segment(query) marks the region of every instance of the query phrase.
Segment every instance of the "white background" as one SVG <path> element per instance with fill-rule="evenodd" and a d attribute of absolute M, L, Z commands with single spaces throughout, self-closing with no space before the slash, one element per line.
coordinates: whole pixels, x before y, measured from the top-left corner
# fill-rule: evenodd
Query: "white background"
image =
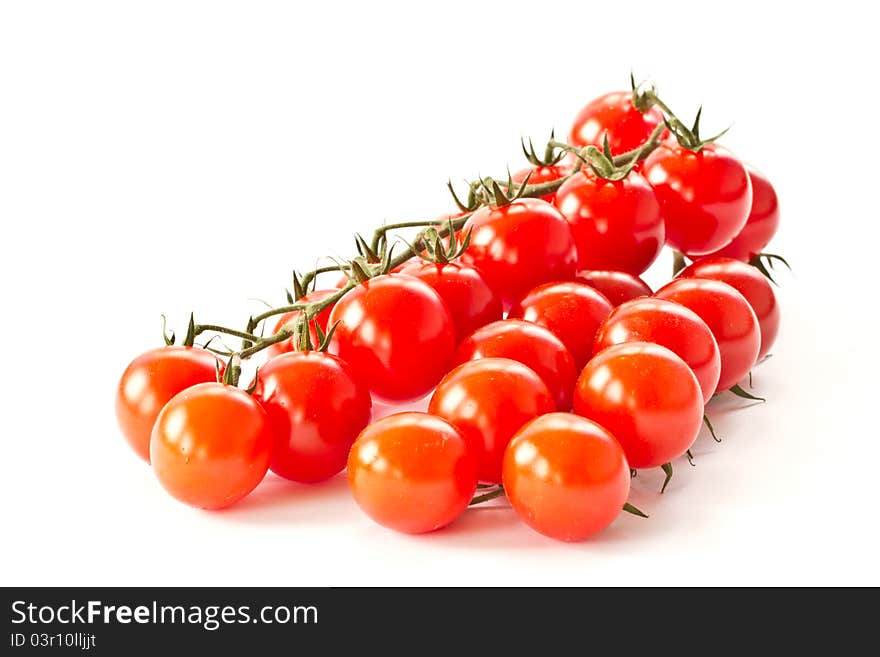
<path fill-rule="evenodd" d="M 876 281 L 878 116 L 876 23 L 858 3 L 737 3 L 715 13 L 707 3 L 402 3 L 176 2 L 8 2 L 0 10 L 0 224 L 2 228 L 2 407 L 0 583 L 7 584 L 297 585 L 408 584 L 878 584 L 877 469 L 879 434 L 876 421 L 878 297 Z M 271 478 L 238 507 L 218 514 L 193 510 L 170 499 L 119 436 L 113 412 L 114 386 L 127 361 L 160 341 L 160 312 L 181 332 L 191 309 L 200 320 L 239 325 L 265 300 L 281 303 L 292 267 L 308 268 L 321 254 L 350 255 L 350 235 L 385 220 L 427 219 L 449 210 L 445 179 L 503 173 L 507 165 L 519 166 L 519 135 L 564 134 L 578 107 L 597 94 L 626 86 L 630 70 L 657 83 L 664 98 L 687 118 L 704 102 L 704 132 L 734 124 L 725 143 L 772 178 L 784 205 L 782 228 L 771 248 L 788 256 L 796 273 L 781 276 L 782 331 L 772 359 L 756 371 L 755 388 L 770 401 L 750 408 L 731 397 L 711 411 L 723 444 L 702 435 L 695 446 L 697 468 L 681 463 L 666 495 L 657 495 L 661 474 L 645 472 L 635 480 L 632 500 L 651 514 L 649 521 L 624 516 L 595 541 L 570 546 L 531 532 L 506 508 L 471 511 L 445 531 L 412 538 L 381 529 L 356 509 L 342 477 L 322 486 L 299 486 Z M 669 267 L 666 257 L 648 276 L 658 284 Z"/>

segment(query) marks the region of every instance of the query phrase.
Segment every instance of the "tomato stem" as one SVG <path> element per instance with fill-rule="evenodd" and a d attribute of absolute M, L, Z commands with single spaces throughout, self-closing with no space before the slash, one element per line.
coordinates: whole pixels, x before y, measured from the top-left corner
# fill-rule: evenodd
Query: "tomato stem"
<path fill-rule="evenodd" d="M 319 274 L 326 273 L 330 273 L 336 271 L 342 271 L 347 267 L 343 264 L 337 264 L 332 266 L 324 266 L 308 272 L 302 276 L 300 282 L 303 289 L 308 289 L 309 285 Z"/>
<path fill-rule="evenodd" d="M 378 250 L 381 240 L 388 231 L 416 227 L 433 227 L 441 224 L 442 220 L 417 221 L 401 222 L 383 225 L 375 229 L 370 245 L 373 250 Z"/>
<path fill-rule="evenodd" d="M 212 331 L 237 337 L 254 342 L 258 341 L 262 338 L 251 333 L 236 330 L 218 325 L 204 324 L 195 324 L 195 335 L 199 335 L 206 331 Z"/>
<path fill-rule="evenodd" d="M 273 345 L 284 341 L 294 336 L 294 330 L 290 328 L 286 328 L 269 337 L 260 339 L 250 346 L 232 354 L 243 360 L 249 358 L 255 354 Z"/>

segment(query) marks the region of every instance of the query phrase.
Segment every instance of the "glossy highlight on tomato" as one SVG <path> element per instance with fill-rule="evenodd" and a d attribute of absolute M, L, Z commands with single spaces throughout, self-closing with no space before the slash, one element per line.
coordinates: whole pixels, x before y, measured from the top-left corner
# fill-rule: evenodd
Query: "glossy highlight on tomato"
<path fill-rule="evenodd" d="M 744 262 L 748 262 L 766 247 L 778 230 L 780 217 L 779 204 L 776 192 L 768 178 L 749 165 L 745 165 L 748 173 L 752 189 L 752 202 L 749 215 L 744 226 L 733 240 L 728 245 L 710 255 L 715 256 L 735 258 Z"/>
<path fill-rule="evenodd" d="M 645 271 L 657 257 L 664 244 L 666 232 L 659 202 L 652 188 L 640 173 L 632 170 L 623 180 L 611 181 L 600 177 L 587 167 L 563 183 L 557 192 L 556 204 L 570 226 L 577 247 L 579 269 L 615 270 L 637 275 Z"/>
<path fill-rule="evenodd" d="M 145 462 L 150 463 L 150 440 L 154 424 L 162 408 L 177 394 L 197 384 L 214 381 L 224 369 L 223 364 L 208 350 L 197 347 L 166 346 L 147 351 L 132 361 L 121 376 L 116 390 L 115 409 L 119 427 L 130 446 Z"/>
<path fill-rule="evenodd" d="M 473 497 L 477 483 L 477 460 L 459 431 L 445 420 L 425 413 L 405 412 L 385 417 L 368 426 L 358 437 L 350 452 L 348 462 L 348 479 L 354 498 L 363 511 L 380 525 L 402 532 L 416 534 L 437 530 L 455 520 L 467 507 Z"/>
<path fill-rule="evenodd" d="M 170 400 L 160 413 L 153 430 L 150 447 L 151 460 L 154 471 L 161 484 L 176 499 L 192 506 L 213 510 L 231 506 L 252 491 L 264 477 L 268 469 L 273 437 L 266 413 L 256 400 L 245 391 L 222 383 L 212 382 L 199 384 L 183 391 Z"/>
<path fill-rule="evenodd" d="M 449 309 L 438 293 L 422 280 L 402 274 L 379 275 L 358 285 L 344 295 L 334 307 L 329 320 L 331 326 L 336 325 L 329 349 L 347 363 L 357 379 L 366 383 L 374 397 L 385 402 L 400 402 L 414 400 L 427 394 L 446 372 L 451 364 L 455 345 L 455 329 Z"/>
<path fill-rule="evenodd" d="M 472 230 L 470 245 L 461 257 L 461 261 L 477 268 L 489 284 L 502 297 L 502 303 L 508 306 L 532 288 L 542 283 L 561 280 L 571 280 L 576 270 L 577 253 L 573 236 L 567 222 L 553 205 L 540 199 L 520 198 L 505 206 L 480 208 L 465 222 L 464 231 Z"/>
<path fill-rule="evenodd" d="M 445 302 L 450 311 L 455 328 L 456 344 L 480 327 L 502 318 L 502 306 L 500 298 L 475 268 L 459 263 L 448 263 L 440 264 L 422 260 L 416 262 L 412 262 L 402 268 L 400 273 L 420 279 L 433 288 Z"/>
<path fill-rule="evenodd" d="M 730 285 L 743 295 L 754 311 L 759 323 L 761 340 L 757 360 L 762 359 L 774 344 L 778 335 L 780 322 L 780 313 L 775 294 L 769 281 L 756 268 L 737 259 L 714 256 L 703 258 L 687 267 L 679 274 L 679 278 L 699 278 L 717 280 Z"/>
<path fill-rule="evenodd" d="M 371 419 L 371 400 L 368 388 L 356 379 L 349 366 L 337 357 L 318 351 L 297 351 L 274 358 L 259 370 L 254 395 L 266 411 L 274 438 L 269 468 L 281 477 L 303 483 L 316 483 L 343 471 L 351 445 Z"/>
<path fill-rule="evenodd" d="M 710 399 L 716 390 L 721 370 L 721 360 L 718 345 L 710 329 L 698 315 L 684 306 L 673 302 L 654 298 L 641 298 L 623 304 L 614 310 L 599 328 L 596 337 L 594 348 L 597 353 L 610 346 L 630 342 L 650 342 L 666 347 L 682 358 L 695 374 L 700 385 L 704 404 Z"/>
<path fill-rule="evenodd" d="M 592 357 L 594 339 L 598 328 L 612 310 L 612 305 L 602 294 L 590 286 L 573 281 L 567 282 L 548 283 L 537 287 L 528 293 L 513 306 L 508 314 L 509 318 L 522 319 L 543 326 L 561 340 L 571 354 L 578 370 Z"/>
<path fill-rule="evenodd" d="M 752 202 L 752 189 L 745 166 L 726 149 L 714 143 L 706 144 L 696 153 L 679 145 L 666 142 L 652 152 L 644 162 L 643 172 L 655 192 L 665 221 L 667 244 L 691 257 L 712 253 L 727 245 L 740 233 L 748 218 Z"/>
<path fill-rule="evenodd" d="M 734 287 L 720 281 L 694 278 L 677 278 L 656 292 L 655 297 L 676 302 L 693 310 L 710 328 L 718 344 L 721 360 L 721 371 L 717 389 L 724 390 L 733 386 L 745 377 L 756 362 L 760 347 L 760 329 L 756 315 L 749 303 Z"/>
<path fill-rule="evenodd" d="M 517 514 L 534 530 L 549 537 L 565 541 L 580 541 L 601 532 L 619 515 L 627 499 L 630 487 L 630 467 L 620 444 L 609 431 L 592 421 L 572 414 L 556 412 L 541 416 L 524 425 L 511 441 L 504 455 L 503 482 L 506 495 Z"/>
<path fill-rule="evenodd" d="M 562 342 L 546 328 L 530 322 L 516 319 L 506 319 L 488 325 L 479 329 L 461 343 L 456 353 L 457 363 L 484 358 L 507 358 L 521 362 L 538 374 L 547 386 L 559 410 L 569 410 L 571 406 L 571 396 L 577 374 L 573 358 Z"/>
<path fill-rule="evenodd" d="M 478 477 L 482 482 L 501 483 L 503 453 L 513 435 L 527 422 L 540 415 L 554 411 L 556 406 L 547 386 L 535 372 L 520 362 L 504 358 L 484 358 L 463 363 L 453 370 L 440 382 L 430 401 L 428 412 L 446 420 L 460 431 L 479 461 Z"/>
<path fill-rule="evenodd" d="M 315 316 L 314 320 L 309 323 L 310 340 L 316 349 L 320 344 L 320 340 L 315 324 L 317 324 L 325 335 L 327 331 L 329 316 L 334 306 L 330 305 Z M 266 349 L 267 357 L 272 358 L 281 354 L 298 350 L 298 346 L 295 342 L 295 338 L 288 339 L 270 346 Z M 288 326 L 292 329 L 297 319 L 302 316 L 302 311 L 291 311 L 280 316 L 271 334 L 275 335 Z M 296 302 L 306 304 L 321 301 L 339 292 L 338 288 L 328 290 L 317 290 L 307 293 Z"/>
<path fill-rule="evenodd" d="M 594 288 L 605 296 L 611 303 L 615 307 L 627 301 L 644 296 L 651 296 L 652 290 L 640 277 L 624 272 L 609 270 L 583 270 L 576 273 L 575 280 Z"/>
<path fill-rule="evenodd" d="M 644 342 L 630 342 L 609 347 L 596 355 L 581 372 L 574 394 L 574 413 L 594 421 L 611 432 L 622 446 L 630 467 L 639 469 L 658 467 L 683 455 L 696 439 L 703 421 L 703 400 L 700 386 L 691 368 L 671 350 L 656 344 Z"/>
<path fill-rule="evenodd" d="M 591 144 L 601 149 L 606 135 L 612 154 L 617 155 L 637 148 L 649 138 L 655 128 L 663 123 L 663 116 L 659 109 L 652 107 L 643 113 L 633 105 L 633 95 L 631 91 L 610 92 L 591 101 L 579 111 L 574 120 L 568 143 L 579 148 Z"/>

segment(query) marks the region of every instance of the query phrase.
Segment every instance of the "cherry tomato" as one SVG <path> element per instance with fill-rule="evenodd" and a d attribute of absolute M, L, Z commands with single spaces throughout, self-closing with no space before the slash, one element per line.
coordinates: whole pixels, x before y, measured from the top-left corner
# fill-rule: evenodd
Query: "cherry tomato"
<path fill-rule="evenodd" d="M 575 279 L 579 282 L 589 285 L 604 295 L 615 307 L 627 301 L 643 296 L 649 296 L 653 293 L 651 289 L 640 277 L 623 272 L 608 270 L 582 270 L 577 273 Z"/>
<path fill-rule="evenodd" d="M 581 372 L 574 394 L 574 412 L 588 418 L 609 430 L 620 443 L 631 468 L 658 467 L 684 454 L 694 442 L 701 427 L 703 415 L 703 399 L 699 384 L 692 370 L 681 358 L 665 347 L 648 342 L 632 342 L 609 347 L 596 355 Z"/>
<path fill-rule="evenodd" d="M 454 324 L 448 308 L 440 296 L 425 282 L 407 275 L 391 274 L 377 276 L 358 285 L 343 296 L 334 307 L 329 320 L 330 325 L 338 324 L 331 341 L 330 350 L 349 364 L 355 377 L 368 384 L 373 395 L 384 402 L 401 402 L 419 398 L 432 389 L 451 365 L 455 342 Z"/>
<path fill-rule="evenodd" d="M 747 164 L 746 167 L 752 187 L 752 202 L 750 212 L 745 225 L 731 243 L 710 255 L 729 257 L 747 262 L 763 250 L 777 232 L 780 218 L 778 199 L 775 191 L 769 180 L 762 174 Z"/>
<path fill-rule="evenodd" d="M 697 278 L 717 280 L 730 285 L 743 295 L 754 311 L 759 323 L 761 339 L 757 360 L 763 358 L 775 342 L 779 331 L 780 314 L 774 291 L 769 282 L 756 268 L 741 261 L 730 258 L 716 257 L 707 257 L 687 267 L 678 276 L 682 278 Z"/>
<path fill-rule="evenodd" d="M 419 259 L 403 267 L 400 273 L 412 276 L 423 281 L 435 290 L 446 303 L 451 313 L 455 328 L 456 344 L 478 328 L 502 317 L 502 305 L 499 297 L 475 268 L 462 264 L 455 263 L 437 264 Z"/>
<path fill-rule="evenodd" d="M 273 440 L 273 436 L 265 411 L 253 397 L 241 389 L 211 381 L 188 388 L 171 399 L 158 416 L 151 438 L 150 451 L 153 469 L 163 487 L 176 499 L 190 505 L 207 509 L 218 509 L 230 506 L 244 497 L 258 485 L 267 472 Z"/>
<path fill-rule="evenodd" d="M 588 167 L 564 182 L 557 192 L 556 204 L 569 224 L 576 243 L 579 269 L 611 269 L 637 275 L 646 270 L 657 257 L 664 244 L 665 229 L 659 203 L 653 190 L 639 172 L 631 171 L 623 180 L 611 181 L 599 177 Z"/>
<path fill-rule="evenodd" d="M 218 364 L 222 374 L 223 366 L 212 353 L 202 348 L 177 346 L 168 346 L 150 350 L 140 355 L 130 363 L 122 375 L 117 387 L 115 405 L 117 419 L 122 433 L 135 453 L 149 463 L 150 459 L 150 439 L 154 424 L 161 410 L 170 399 L 180 392 L 199 383 L 216 381 Z"/>
<path fill-rule="evenodd" d="M 413 534 L 433 531 L 450 523 L 465 510 L 473 497 L 477 482 L 477 460 L 459 431 L 443 419 L 423 413 L 407 412 L 385 417 L 368 426 L 358 437 L 351 450 L 348 460 L 348 480 L 355 499 L 363 511 L 379 524 L 398 531 Z"/>
<path fill-rule="evenodd" d="M 663 115 L 655 106 L 643 113 L 632 104 L 632 91 L 608 93 L 593 100 L 580 110 L 575 119 L 570 135 L 569 144 L 578 147 L 593 145 L 601 148 L 607 133 L 610 151 L 615 155 L 637 148 L 648 139 L 655 128 L 663 122 Z"/>
<path fill-rule="evenodd" d="M 573 237 L 566 221 L 554 206 L 540 199 L 521 198 L 504 207 L 481 207 L 465 222 L 464 231 L 472 229 L 470 245 L 461 258 L 463 262 L 477 268 L 491 287 L 501 295 L 503 302 L 507 307 L 536 285 L 547 282 L 572 279 L 576 270 L 577 254 Z"/>
<path fill-rule="evenodd" d="M 564 541 L 581 541 L 605 529 L 619 514 L 627 499 L 630 487 L 630 470 L 623 449 L 614 436 L 601 426 L 587 419 L 570 414 L 557 412 L 544 415 L 531 421 L 519 430 L 504 453 L 503 480 L 505 492 L 514 510 L 531 528 L 544 535 Z"/>
<path fill-rule="evenodd" d="M 721 371 L 717 390 L 725 390 L 738 383 L 756 363 L 760 346 L 760 328 L 755 314 L 745 297 L 730 285 L 714 280 L 691 278 L 678 278 L 654 293 L 657 298 L 673 301 L 691 309 L 708 325 L 718 344 L 721 361 Z"/>
<path fill-rule="evenodd" d="M 543 326 L 561 340 L 573 357 L 576 368 L 580 370 L 592 356 L 594 339 L 598 327 L 612 311 L 612 305 L 603 295 L 590 286 L 573 281 L 543 284 L 533 289 L 511 308 L 508 317 L 526 320 Z"/>
<path fill-rule="evenodd" d="M 547 386 L 559 410 L 569 410 L 571 406 L 571 396 L 577 374 L 573 358 L 561 341 L 548 330 L 534 323 L 516 319 L 507 319 L 487 325 L 479 329 L 460 344 L 456 356 L 459 363 L 488 357 L 507 358 L 521 362 L 538 374 Z"/>
<path fill-rule="evenodd" d="M 721 370 L 721 360 L 719 348 L 711 330 L 697 314 L 680 304 L 653 298 L 640 298 L 623 304 L 614 310 L 597 331 L 595 343 L 596 354 L 611 345 L 632 342 L 652 342 L 668 348 L 684 360 L 693 371 L 700 385 L 704 404 L 710 399 L 716 390 Z"/>
<path fill-rule="evenodd" d="M 326 334 L 330 314 L 333 306 L 331 305 L 321 311 L 309 325 L 310 338 L 314 347 L 319 346 L 320 342 L 315 323 L 319 325 L 322 331 Z M 281 354 L 298 350 L 294 337 L 279 343 L 272 345 L 266 349 L 267 355 L 270 359 Z M 304 304 L 318 302 L 339 292 L 338 288 L 329 290 L 317 290 L 307 293 L 296 302 Z M 302 311 L 293 311 L 280 316 L 272 332 L 273 336 L 288 326 L 292 328 L 297 319 L 302 315 Z"/>
<path fill-rule="evenodd" d="M 656 193 L 666 225 L 666 243 L 691 257 L 711 253 L 729 244 L 745 225 L 752 204 L 752 192 L 748 174 L 744 165 L 723 147 L 709 143 L 697 152 L 666 142 L 650 154 L 644 163 L 644 174 Z"/>
<path fill-rule="evenodd" d="M 357 436 L 369 423 L 371 415 L 371 399 L 367 387 L 355 378 L 348 365 L 336 357 L 319 351 L 302 352 L 298 351 L 274 358 L 259 370 L 254 396 L 260 401 L 268 416 L 274 437 L 270 469 L 281 477 L 305 483 L 322 481 L 340 472 L 345 466 L 349 450 Z"/>
<path fill-rule="evenodd" d="M 428 412 L 446 420 L 460 431 L 479 461 L 478 477 L 481 481 L 501 483 L 502 461 L 505 449 L 512 436 L 522 425 L 539 415 L 555 410 L 555 404 L 545 383 L 534 371 L 519 362 L 505 358 L 484 358 L 464 363 L 453 370 L 439 384 L 431 399 Z"/>
<path fill-rule="evenodd" d="M 511 176 L 511 180 L 516 183 L 523 183 L 528 175 L 529 183 L 527 184 L 532 185 L 555 181 L 565 177 L 572 172 L 572 166 L 560 163 L 555 165 L 546 166 L 530 167 L 517 171 Z M 556 197 L 556 192 L 539 197 L 549 203 L 553 203 Z"/>

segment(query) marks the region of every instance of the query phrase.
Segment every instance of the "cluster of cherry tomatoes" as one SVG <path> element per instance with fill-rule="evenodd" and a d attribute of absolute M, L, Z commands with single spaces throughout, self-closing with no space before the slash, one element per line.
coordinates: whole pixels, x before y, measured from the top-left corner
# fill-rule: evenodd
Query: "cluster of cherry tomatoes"
<path fill-rule="evenodd" d="M 472 186 L 472 203 L 448 219 L 448 231 L 421 236 L 397 265 L 388 257 L 355 259 L 335 288 L 301 291 L 290 307 L 267 313 L 278 320 L 270 339 L 226 329 L 248 345 L 225 362 L 207 348 L 173 344 L 147 352 L 130 363 L 119 383 L 116 408 L 122 432 L 171 495 L 192 506 L 215 510 L 235 503 L 257 487 L 269 469 L 286 480 L 314 484 L 346 470 L 355 501 L 376 522 L 402 532 L 428 532 L 449 524 L 471 504 L 505 495 L 516 513 L 536 531 L 561 540 L 581 540 L 606 528 L 627 504 L 631 476 L 635 469 L 665 467 L 688 452 L 703 424 L 705 404 L 717 393 L 737 386 L 769 351 L 778 333 L 779 313 L 771 283 L 753 264 L 776 231 L 779 217 L 776 195 L 769 181 L 712 140 L 700 140 L 698 123 L 686 129 L 654 93 L 635 90 L 597 97 L 579 113 L 567 144 L 551 144 L 543 160 L 530 153 L 531 166 L 502 183 L 482 181 Z M 668 244 L 693 262 L 655 293 L 639 278 Z M 427 412 L 402 412 L 371 421 L 373 401 L 395 405 L 430 395 Z M 237 386 L 238 359 L 262 352 L 268 356 L 247 391 Z"/>

